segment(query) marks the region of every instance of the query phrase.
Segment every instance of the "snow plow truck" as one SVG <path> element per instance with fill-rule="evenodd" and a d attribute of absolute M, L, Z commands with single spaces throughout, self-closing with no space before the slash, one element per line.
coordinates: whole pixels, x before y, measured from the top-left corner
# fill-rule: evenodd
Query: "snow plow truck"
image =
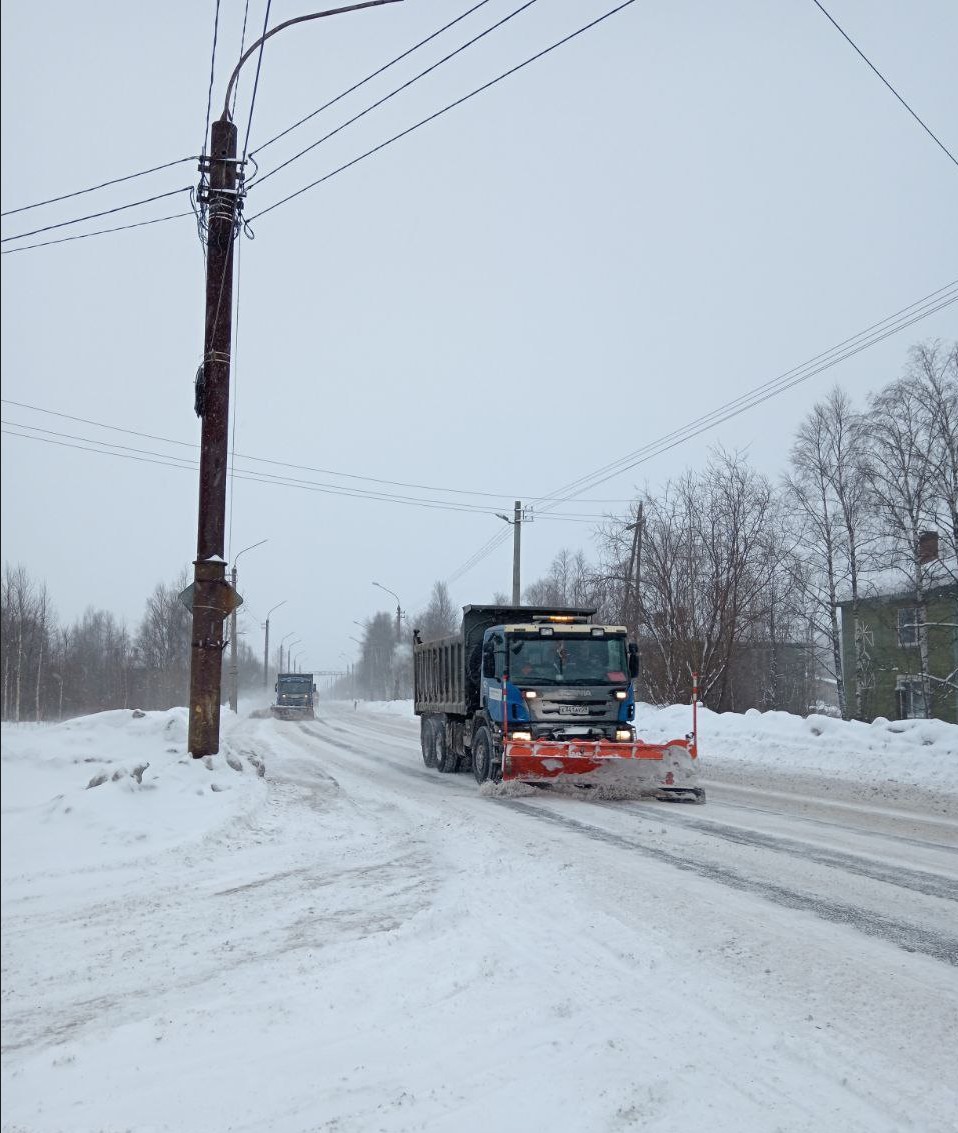
<path fill-rule="evenodd" d="M 425 765 L 446 774 L 471 767 L 478 783 L 515 780 L 540 785 L 570 784 L 582 787 L 606 787 L 632 794 L 704 803 L 706 794 L 698 784 L 696 731 L 665 743 L 647 743 L 636 736 L 633 682 L 639 671 L 638 646 L 627 641 L 626 627 L 593 624 L 594 609 L 532 606 L 469 606 L 464 607 L 461 632 L 427 642 L 414 630 L 414 712 L 420 717 L 422 754 Z"/>
<path fill-rule="evenodd" d="M 290 720 L 315 719 L 314 700 L 317 689 L 311 673 L 279 673 L 275 684 L 276 700 L 270 708 L 271 715 L 279 719 Z"/>

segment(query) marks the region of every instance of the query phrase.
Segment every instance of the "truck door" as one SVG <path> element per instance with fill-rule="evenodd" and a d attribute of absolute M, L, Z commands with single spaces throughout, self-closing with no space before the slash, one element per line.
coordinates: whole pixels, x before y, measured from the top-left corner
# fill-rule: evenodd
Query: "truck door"
<path fill-rule="evenodd" d="M 482 671 L 482 694 L 481 699 L 491 719 L 502 725 L 503 719 L 503 701 L 502 680 L 505 667 L 505 644 L 504 633 L 493 631 L 487 634 L 483 646 Z"/>

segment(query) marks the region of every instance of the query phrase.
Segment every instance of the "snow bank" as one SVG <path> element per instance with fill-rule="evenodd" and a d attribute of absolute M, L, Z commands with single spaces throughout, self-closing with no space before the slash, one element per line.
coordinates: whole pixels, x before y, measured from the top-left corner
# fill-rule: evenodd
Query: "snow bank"
<path fill-rule="evenodd" d="M 219 755 L 195 761 L 187 754 L 187 709 L 178 707 L 165 712 L 113 711 L 73 719 L 57 725 L 3 724 L 2 729 L 3 860 L 5 876 L 29 858 L 32 866 L 69 860 L 78 869 L 111 860 L 119 843 L 146 854 L 172 844 L 198 840 L 217 827 L 256 806 L 265 795 L 261 762 L 253 751 L 234 750 L 228 736 L 236 721 L 224 719 L 225 738 Z"/>
<path fill-rule="evenodd" d="M 861 782 L 895 783 L 958 794 L 958 726 L 935 720 L 889 721 L 881 717 L 870 723 L 844 721 L 821 715 L 803 717 L 783 712 L 751 709 L 744 713 L 717 713 L 701 708 L 698 713 L 699 739 L 703 775 L 737 764 L 759 765 L 772 771 L 785 771 Z M 691 728 L 691 707 L 683 706 L 657 707 L 640 703 L 636 710 L 636 726 L 640 737 L 654 742 L 685 735 Z"/>

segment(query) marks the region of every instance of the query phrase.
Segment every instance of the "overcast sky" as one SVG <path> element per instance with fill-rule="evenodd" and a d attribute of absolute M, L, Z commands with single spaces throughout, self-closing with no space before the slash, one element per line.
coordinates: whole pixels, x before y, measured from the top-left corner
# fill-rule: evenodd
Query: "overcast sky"
<path fill-rule="evenodd" d="M 492 513 L 554 490 L 667 435 L 924 297 L 958 276 L 958 171 L 810 0 L 640 0 L 589 32 L 345 172 L 252 222 L 255 240 L 241 240 L 234 397 L 236 452 L 301 469 L 237 459 L 237 466 L 314 482 L 313 489 L 234 479 L 228 554 L 267 538 L 238 563 L 248 642 L 262 649 L 261 621 L 273 605 L 272 640 L 295 631 L 304 668 L 333 669 L 356 657 L 357 622 L 395 604 L 372 580 L 396 592 L 410 615 L 505 524 Z M 57 444 L 3 435 L 2 557 L 46 581 L 63 620 L 92 605 L 113 610 L 133 628 L 155 583 L 171 582 L 196 553 L 197 471 L 147 462 L 194 456 L 200 433 L 191 384 L 202 354 L 204 260 L 191 217 L 3 257 L 3 419 Z M 178 0 L 157 3 L 3 4 L 2 197 L 4 211 L 199 152 L 206 114 L 215 3 Z M 470 7 L 469 0 L 411 0 L 291 28 L 266 44 L 250 137 L 252 150 Z M 437 110 L 611 8 L 614 0 L 540 0 L 470 49 L 248 193 L 249 217 Z M 910 343 L 957 334 L 954 305 L 724 424 L 635 467 L 555 510 L 582 516 L 625 510 L 630 495 L 704 462 L 710 444 L 745 449 L 762 472 L 780 474 L 797 420 L 837 381 L 858 401 L 900 373 Z M 952 0 L 827 0 L 825 6 L 950 150 L 958 152 L 958 5 Z M 520 0 L 491 0 L 442 36 L 257 156 L 263 174 L 519 6 Z M 196 183 L 195 162 L 3 220 L 5 237 Z M 560 547 L 592 549 L 589 523 L 549 517 L 543 507 L 524 533 L 523 584 L 543 573 Z M 450 586 L 457 604 L 485 601 L 511 585 L 510 538 Z M 222 0 L 213 92 L 215 116 L 239 52 L 244 3 Z M 190 209 L 183 195 L 33 238 L 38 241 Z M 318 492 L 315 483 L 397 494 L 481 510 L 451 510 Z M 256 60 L 245 67 L 235 115 L 243 143 Z M 273 0 L 269 26 L 310 10 L 310 3 Z M 78 437 L 126 445 L 125 457 L 77 450 Z M 262 30 L 265 0 L 252 0 L 246 42 Z M 53 412 L 169 440 L 99 429 Z"/>

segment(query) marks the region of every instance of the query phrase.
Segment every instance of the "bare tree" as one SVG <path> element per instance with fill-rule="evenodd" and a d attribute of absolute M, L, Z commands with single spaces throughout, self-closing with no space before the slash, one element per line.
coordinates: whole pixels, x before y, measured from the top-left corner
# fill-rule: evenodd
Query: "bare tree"
<path fill-rule="evenodd" d="M 452 602 L 447 585 L 444 581 L 436 581 L 433 586 L 429 603 L 426 608 L 417 618 L 418 626 L 423 640 L 430 640 L 449 635 L 457 631 L 461 615 Z"/>
<path fill-rule="evenodd" d="M 750 469 L 741 456 L 717 450 L 702 475 L 687 473 L 678 482 L 670 482 L 659 497 L 645 496 L 645 516 L 640 631 L 646 644 L 644 678 L 653 700 L 674 703 L 689 697 L 692 673 L 698 671 L 703 701 L 718 710 L 733 706 L 732 667 L 737 651 L 757 625 L 767 623 L 770 585 L 782 562 L 781 540 L 775 519 L 773 490 L 767 480 Z"/>
<path fill-rule="evenodd" d="M 836 387 L 823 402 L 815 404 L 800 426 L 790 455 L 791 473 L 784 478 L 785 498 L 789 514 L 789 526 L 794 546 L 804 549 L 803 562 L 793 556 L 792 582 L 810 599 L 816 630 L 826 641 L 829 666 L 836 684 L 839 708 L 843 718 L 862 717 L 862 699 L 866 684 L 867 659 L 860 623 L 860 579 L 864 552 L 870 537 L 867 521 L 868 486 L 867 465 L 867 432 L 861 415 L 854 412 L 845 394 Z M 856 650 L 853 713 L 842 668 L 842 633 L 838 603 L 848 596 L 851 600 Z"/>

